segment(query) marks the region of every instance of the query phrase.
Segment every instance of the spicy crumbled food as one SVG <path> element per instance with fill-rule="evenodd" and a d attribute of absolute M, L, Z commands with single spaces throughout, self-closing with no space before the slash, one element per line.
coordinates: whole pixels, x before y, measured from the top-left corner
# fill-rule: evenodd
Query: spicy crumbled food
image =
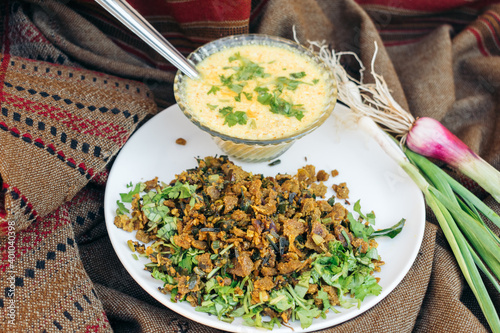
<path fill-rule="evenodd" d="M 121 194 L 115 221 L 116 226 L 127 231 L 136 231 L 137 241 L 128 241 L 129 248 L 151 261 L 145 265 L 155 279 L 163 280 L 162 292 L 170 293 L 172 302 L 187 301 L 199 311 L 216 315 L 220 320 L 231 322 L 236 317 L 242 317 L 245 325 L 268 328 L 299 320 L 303 328 L 310 326 L 313 318 L 324 317 L 328 311 L 338 311 L 336 306 L 349 307 L 360 304 L 367 295 L 379 295 L 381 288 L 373 274 L 383 265 L 377 250 L 376 236 L 397 236 L 404 224 L 404 218 L 392 228 L 374 231 L 375 213 L 362 214 L 359 201 L 352 207 L 359 217 L 355 217 L 333 197 L 325 199 L 327 186 L 318 181 L 314 166 L 308 165 L 298 170 L 296 175 L 281 174 L 271 177 L 249 173 L 222 156 L 198 159 L 198 167 L 183 172 L 168 184 L 159 182 L 157 178 L 131 186 L 131 192 Z M 131 202 L 130 211 L 123 203 Z M 324 180 L 324 170 L 319 176 Z"/>

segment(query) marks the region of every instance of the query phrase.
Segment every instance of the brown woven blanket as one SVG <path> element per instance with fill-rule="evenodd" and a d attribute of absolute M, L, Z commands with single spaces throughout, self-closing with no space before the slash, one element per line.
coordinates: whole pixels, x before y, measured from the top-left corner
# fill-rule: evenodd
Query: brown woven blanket
<path fill-rule="evenodd" d="M 174 103 L 172 88 L 174 68 L 92 1 L 48 0 L 8 1 L 0 4 L 0 206 L 0 332 L 219 332 L 178 315 L 155 301 L 127 273 L 115 254 L 108 237 L 103 216 L 103 197 L 107 176 L 115 156 L 134 130 L 158 110 Z M 416 116 L 430 116 L 439 120 L 496 168 L 500 167 L 500 5 L 490 1 L 449 0 L 445 1 L 319 0 L 151 0 L 130 2 L 183 53 L 187 54 L 199 45 L 225 35 L 256 32 L 292 38 L 294 25 L 299 41 L 324 40 L 337 51 L 354 51 L 367 66 L 373 54 L 375 40 L 380 47 L 375 70 L 384 76 L 398 102 Z M 413 267 L 395 290 L 374 308 L 347 322 L 327 330 L 333 332 L 481 332 L 489 330 L 475 299 L 465 282 L 444 237 L 429 212 L 423 243 Z M 473 183 L 447 169 L 498 212 L 500 207 Z M 355 63 L 345 62 L 345 67 L 355 76 L 359 69 Z M 500 296 L 492 292 L 496 307 L 500 309 Z"/>

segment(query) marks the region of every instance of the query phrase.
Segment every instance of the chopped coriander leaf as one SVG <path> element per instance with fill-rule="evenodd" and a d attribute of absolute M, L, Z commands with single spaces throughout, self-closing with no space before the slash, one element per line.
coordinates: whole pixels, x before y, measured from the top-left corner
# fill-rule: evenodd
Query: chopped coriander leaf
<path fill-rule="evenodd" d="M 274 90 L 273 94 L 270 93 L 268 88 L 264 87 L 258 87 L 254 89 L 258 94 L 257 101 L 263 105 L 269 105 L 272 113 L 284 115 L 288 117 L 295 117 L 300 121 L 304 116 L 305 109 L 302 108 L 302 105 L 294 105 L 286 101 L 282 98 L 278 96 L 282 95 L 280 90 Z"/>
<path fill-rule="evenodd" d="M 248 116 L 247 118 L 246 112 L 241 111 L 237 111 L 233 113 L 235 114 L 229 115 L 226 117 L 226 121 L 228 124 L 228 126 L 234 126 L 236 124 L 245 125 L 247 122 Z M 234 125 L 230 125 L 233 124 L 235 124 Z"/>
<path fill-rule="evenodd" d="M 260 94 L 263 93 L 270 91 L 268 90 L 270 89 L 266 87 L 262 87 L 256 86 L 258 87 L 254 88 L 254 91 Z"/>
<path fill-rule="evenodd" d="M 279 91 L 283 91 L 283 89 L 294 90 L 296 90 L 299 84 L 305 84 L 305 82 L 297 80 L 286 78 L 288 77 L 278 77 L 276 80 L 276 84 L 277 88 Z"/>
<path fill-rule="evenodd" d="M 207 103 L 207 107 L 208 106 L 210 110 L 215 110 L 218 106 L 219 105 L 214 105 Z"/>
<path fill-rule="evenodd" d="M 231 75 L 227 77 L 224 75 L 220 75 L 219 77 L 222 84 L 226 86 L 232 83 L 233 75 Z"/>
<path fill-rule="evenodd" d="M 279 94 L 275 94 L 269 103 L 272 113 L 279 114 L 289 117 L 294 117 L 298 120 L 301 120 L 304 116 L 304 110 L 301 106 L 296 106 L 290 103 L 279 97 L 278 98 Z"/>
<path fill-rule="evenodd" d="M 387 236 L 393 238 L 401 232 L 404 226 L 406 221 L 405 219 L 401 219 L 400 221 L 393 226 L 389 228 L 374 231 L 371 236 L 373 239 L 374 237 Z"/>
<path fill-rule="evenodd" d="M 220 90 L 220 87 L 213 85 L 209 91 L 208 90 L 207 95 L 212 94 L 216 95 L 215 94 Z"/>
<path fill-rule="evenodd" d="M 250 101 L 251 100 L 252 100 L 253 95 L 252 93 L 244 92 L 242 93 L 245 95 L 246 99 Z"/>
<path fill-rule="evenodd" d="M 348 212 L 348 219 L 350 223 L 350 228 L 355 236 L 359 238 L 363 238 L 366 242 L 370 237 L 371 235 L 374 231 L 373 227 L 369 226 L 365 226 L 362 222 L 360 222 L 353 217 L 352 213 Z"/>
<path fill-rule="evenodd" d="M 225 107 L 224 107 L 220 109 L 219 108 L 219 113 L 220 113 L 224 116 L 228 115 L 228 114 L 232 113 L 232 112 L 234 108 L 229 106 Z"/>
<path fill-rule="evenodd" d="M 265 92 L 259 93 L 257 99 L 258 102 L 264 105 L 269 105 L 273 96 L 271 93 Z"/>
<path fill-rule="evenodd" d="M 235 78 L 239 81 L 246 81 L 252 79 L 256 77 L 263 78 L 271 76 L 263 70 L 264 68 L 247 58 L 243 56 L 238 52 L 233 55 L 229 57 L 229 62 L 238 61 L 240 62 L 240 66 L 236 67 L 231 67 L 229 68 L 235 70 Z"/>
<path fill-rule="evenodd" d="M 294 73 L 290 73 L 289 76 L 295 79 L 300 79 L 306 76 L 306 74 L 303 70 L 302 72 Z"/>
<path fill-rule="evenodd" d="M 238 52 L 233 55 L 229 57 L 229 62 L 232 62 L 242 58 L 240 52 Z"/>
<path fill-rule="evenodd" d="M 123 203 L 118 200 L 117 199 L 117 203 L 118 207 L 116 211 L 117 216 L 118 215 L 121 215 L 126 214 L 131 212 L 125 207 Z"/>
<path fill-rule="evenodd" d="M 224 116 L 224 123 L 222 124 L 226 125 L 226 124 L 230 127 L 237 125 L 237 124 L 244 125 L 247 123 L 248 117 L 245 111 L 237 111 L 233 112 L 233 107 L 225 107 L 221 109 L 218 112 Z"/>
<path fill-rule="evenodd" d="M 240 94 L 241 93 L 243 89 L 246 84 L 247 83 L 238 84 L 230 83 L 232 84 L 228 84 L 227 87 L 234 92 L 238 94 Z"/>
<path fill-rule="evenodd" d="M 144 190 L 144 189 L 146 185 L 142 183 L 137 183 L 133 189 L 127 193 L 120 193 L 121 201 L 129 203 L 132 202 L 133 196 Z"/>
<path fill-rule="evenodd" d="M 237 102 L 241 102 L 241 93 L 240 93 L 234 97 L 234 100 Z"/>
<path fill-rule="evenodd" d="M 312 82 L 314 85 L 318 83 L 319 81 L 319 79 L 313 79 Z"/>
<path fill-rule="evenodd" d="M 366 215 L 361 212 L 361 208 L 360 201 L 359 199 L 355 204 L 353 208 L 354 211 L 357 212 L 362 219 L 365 220 L 371 224 L 375 225 L 375 217 L 376 217 L 373 211 L 367 214 Z"/>

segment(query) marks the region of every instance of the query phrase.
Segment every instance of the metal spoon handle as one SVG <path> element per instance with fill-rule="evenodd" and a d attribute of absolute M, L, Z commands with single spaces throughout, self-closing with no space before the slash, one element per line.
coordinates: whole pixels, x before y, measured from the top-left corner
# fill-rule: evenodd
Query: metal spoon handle
<path fill-rule="evenodd" d="M 193 79 L 197 79 L 200 77 L 198 72 L 192 63 L 187 59 L 171 44 L 140 14 L 124 0 L 95 0 L 99 4 L 123 24 L 170 62 L 177 68 L 189 77 Z"/>

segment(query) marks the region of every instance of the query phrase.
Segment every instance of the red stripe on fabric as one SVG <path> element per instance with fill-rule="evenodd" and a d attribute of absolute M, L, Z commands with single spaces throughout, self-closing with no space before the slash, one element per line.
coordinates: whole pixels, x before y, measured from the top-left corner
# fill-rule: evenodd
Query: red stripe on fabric
<path fill-rule="evenodd" d="M 495 12 L 491 10 L 489 10 L 485 13 L 490 15 L 492 16 L 496 19 L 499 24 L 500 24 L 500 16 Z"/>
<path fill-rule="evenodd" d="M 3 190 L 8 190 L 10 187 L 11 191 L 12 191 L 19 195 L 21 199 L 23 199 L 26 203 L 27 208 L 31 211 L 32 211 L 33 215 L 36 216 L 38 215 L 37 211 L 33 209 L 33 206 L 29 201 L 26 196 L 22 194 L 22 193 L 17 187 L 13 186 L 10 185 L 4 182 L 2 185 Z"/>
<path fill-rule="evenodd" d="M 490 56 L 485 48 L 482 38 L 482 37 L 478 31 L 475 28 L 469 27 L 464 30 L 470 31 L 475 37 L 480 51 L 484 56 Z"/>
<path fill-rule="evenodd" d="M 42 220 L 39 218 L 26 229 L 19 231 L 16 235 L 16 258 L 19 258 L 23 254 L 33 249 L 38 244 L 41 242 L 60 227 L 72 223 L 62 212 L 60 207 L 56 211 L 46 216 L 46 218 Z M 8 251 L 6 250 L 7 242 L 5 245 L 0 248 L 0 259 L 5 262 L 7 259 Z M 8 263 L 6 264 L 0 264 L 0 271 L 4 271 L 8 267 Z M 29 243 L 25 245 L 23 242 L 18 242 L 19 239 L 28 239 L 25 237 L 29 237 Z"/>
<path fill-rule="evenodd" d="M 3 221 L 1 222 L 0 223 L 0 236 L 4 236 L 8 234 L 8 223 L 7 221 Z M 6 216 L 6 212 L 0 212 L 0 218 L 4 218 Z M 4 269 L 3 271 L 5 271 Z"/>
<path fill-rule="evenodd" d="M 66 161 L 76 166 L 77 162 L 72 158 L 66 158 L 65 154 L 62 150 L 58 150 L 56 154 L 61 158 L 64 163 Z M 43 146 L 38 148 L 46 148 L 51 150 L 56 153 L 56 147 L 51 143 L 45 146 L 44 141 L 40 138 L 36 138 L 36 139 L 32 141 L 38 143 L 42 145 Z M 27 137 L 31 139 L 33 139 L 32 138 L 31 134 L 27 133 L 21 135 L 19 130 L 14 127 L 10 129 L 10 131 L 15 133 L 20 137 Z M 85 171 L 87 171 L 87 168 L 84 162 L 82 162 L 78 165 L 78 169 L 79 167 Z M 5 189 L 8 187 L 5 183 L 1 186 Z M 6 123 L 0 122 L 0 127 L 2 124 L 6 127 L 8 127 L 4 124 Z M 93 173 L 88 172 L 92 177 Z"/>
<path fill-rule="evenodd" d="M 424 37 L 420 37 L 420 38 L 411 39 L 396 41 L 392 41 L 384 42 L 384 46 L 388 47 L 395 46 L 411 44 L 419 41 Z"/>
<path fill-rule="evenodd" d="M 121 146 L 125 143 L 128 137 L 128 131 L 121 126 L 109 122 L 89 119 L 86 117 L 78 116 L 66 110 L 45 104 L 31 101 L 12 94 L 4 92 L 0 92 L 0 103 L 4 102 L 9 105 L 55 120 L 72 130 L 79 133 L 92 135 L 110 140 Z"/>
<path fill-rule="evenodd" d="M 99 331 L 99 327 L 101 326 L 98 325 L 88 325 L 87 324 L 85 333 L 97 332 Z"/>
<path fill-rule="evenodd" d="M 130 4 L 147 19 L 148 16 L 168 15 L 174 17 L 177 22 L 182 23 L 196 22 L 213 21 L 217 22 L 246 20 L 250 17 L 251 4 L 251 0 L 242 0 L 238 1 L 230 0 L 209 1 L 205 0 L 197 0 L 175 3 L 169 3 L 162 0 L 151 0 L 147 1 L 139 0 L 129 0 Z"/>
<path fill-rule="evenodd" d="M 17 134 L 15 135 L 20 135 L 20 132 L 17 128 L 13 127 L 14 128 L 10 128 L 10 130 L 11 132 Z"/>
<path fill-rule="evenodd" d="M 28 210 L 29 212 L 30 210 L 34 217 L 38 216 L 38 212 L 34 209 L 33 208 L 32 204 L 28 205 L 30 206 L 27 205 Z M 25 197 L 27 196 L 21 195 L 21 197 L 24 201 L 28 203 L 28 199 Z"/>
<path fill-rule="evenodd" d="M 494 40 L 495 44 L 496 45 L 499 50 L 500 48 L 500 41 L 497 35 L 496 36 L 496 31 L 494 27 L 492 26 L 490 22 L 483 17 L 482 16 L 479 20 L 484 23 L 486 24 L 486 25 L 490 31 Z"/>

